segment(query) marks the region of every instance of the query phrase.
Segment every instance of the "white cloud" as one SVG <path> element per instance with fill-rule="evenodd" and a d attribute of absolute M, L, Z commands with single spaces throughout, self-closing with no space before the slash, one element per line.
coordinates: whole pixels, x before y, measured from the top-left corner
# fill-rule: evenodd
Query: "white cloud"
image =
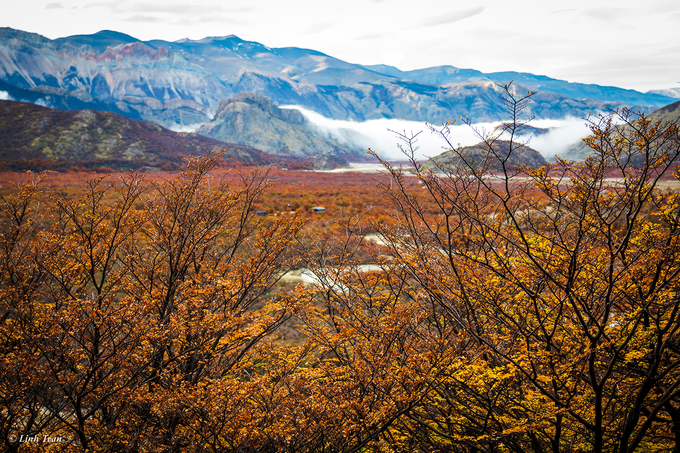
<path fill-rule="evenodd" d="M 127 10 L 124 0 L 123 2 L 117 1 L 105 1 L 101 2 L 85 3 L 80 6 L 83 10 L 87 10 L 101 8 L 108 9 L 110 12 L 115 13 L 126 11 Z"/>
<path fill-rule="evenodd" d="M 408 136 L 419 133 L 416 144 L 419 148 L 417 154 L 422 159 L 433 157 L 450 148 L 440 134 L 431 132 L 427 124 L 423 122 L 388 119 L 382 119 L 359 122 L 329 119 L 315 112 L 296 106 L 285 106 L 281 108 L 294 108 L 300 110 L 307 119 L 321 131 L 363 150 L 371 148 L 384 158 L 390 160 L 402 160 L 406 159 L 397 146 L 400 142 L 397 132 Z M 583 118 L 567 118 L 560 120 L 535 120 L 530 123 L 532 127 L 550 129 L 546 134 L 531 136 L 528 145 L 540 152 L 545 158 L 550 159 L 590 133 Z M 453 146 L 469 146 L 481 142 L 480 135 L 490 134 L 499 123 L 477 123 L 472 127 L 462 124 L 449 126 L 450 133 L 449 140 Z M 438 125 L 433 125 L 435 130 L 442 130 Z M 522 137 L 522 141 L 530 137 Z"/>
<path fill-rule="evenodd" d="M 14 100 L 14 98 L 10 96 L 8 92 L 6 91 L 0 91 L 0 100 Z"/>
<path fill-rule="evenodd" d="M 171 131 L 178 132 L 186 132 L 193 133 L 204 124 L 202 123 L 195 123 L 197 124 L 192 124 L 184 125 L 176 124 L 168 127 Z"/>
<path fill-rule="evenodd" d="M 447 13 L 438 14 L 438 15 L 426 18 L 420 21 L 419 25 L 424 26 L 434 26 L 455 23 L 480 14 L 485 10 L 485 7 L 476 7 L 471 9 L 462 11 L 455 11 Z"/>
<path fill-rule="evenodd" d="M 136 15 L 130 16 L 122 20 L 129 22 L 154 23 L 161 22 L 165 20 L 161 18 L 156 16 L 150 15 L 143 15 L 140 14 Z"/>
<path fill-rule="evenodd" d="M 284 108 L 294 108 L 300 110 L 306 118 L 322 132 L 363 150 L 370 148 L 375 151 L 382 157 L 389 160 L 404 160 L 405 157 L 398 148 L 400 141 L 397 134 L 403 134 L 409 136 L 418 134 L 416 144 L 418 148 L 417 155 L 424 159 L 437 155 L 450 148 L 440 135 L 432 133 L 425 122 L 411 121 L 395 119 L 378 119 L 359 122 L 329 119 L 315 112 L 296 106 L 285 106 Z M 449 138 L 453 146 L 465 146 L 477 144 L 480 140 L 475 131 L 467 125 L 454 125 L 450 127 L 451 133 Z M 476 124 L 477 129 L 491 131 L 496 124 L 486 123 Z"/>
<path fill-rule="evenodd" d="M 528 146 L 540 152 L 545 158 L 549 160 L 566 150 L 569 146 L 590 135 L 590 131 L 584 119 L 571 117 L 559 120 L 536 120 L 531 123 L 533 127 L 549 129 L 547 133 L 540 135 L 534 135 L 529 139 Z"/>

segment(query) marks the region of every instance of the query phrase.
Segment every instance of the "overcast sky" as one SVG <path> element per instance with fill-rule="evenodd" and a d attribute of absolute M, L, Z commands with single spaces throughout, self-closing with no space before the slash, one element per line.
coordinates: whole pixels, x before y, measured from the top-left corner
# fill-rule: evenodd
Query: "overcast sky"
<path fill-rule="evenodd" d="M 143 40 L 156 39 L 172 40 L 234 34 L 245 40 L 256 41 L 271 47 L 295 46 L 314 49 L 352 63 L 392 65 L 404 70 L 443 65 L 477 69 L 486 72 L 513 70 L 551 76 L 573 82 L 594 83 L 646 91 L 651 89 L 680 88 L 680 0 L 581 0 L 560 2 L 519 0 L 453 1 L 411 0 L 294 0 L 199 0 L 195 3 L 160 0 L 135 1 L 129 0 L 71 0 L 51 1 L 21 0 L 3 8 L 0 25 L 38 33 L 50 38 L 93 33 L 103 29 L 117 30 Z"/>

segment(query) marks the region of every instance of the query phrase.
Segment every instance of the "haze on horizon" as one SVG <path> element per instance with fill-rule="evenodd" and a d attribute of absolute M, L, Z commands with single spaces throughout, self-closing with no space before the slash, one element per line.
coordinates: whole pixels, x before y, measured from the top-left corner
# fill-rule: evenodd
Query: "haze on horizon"
<path fill-rule="evenodd" d="M 272 47 L 294 46 L 313 49 L 352 63 L 392 65 L 404 70 L 444 65 L 475 69 L 486 72 L 505 71 L 528 72 L 576 82 L 615 86 L 642 91 L 680 87 L 680 4 L 675 0 L 649 0 L 645 2 L 626 0 L 576 0 L 565 3 L 487 0 L 470 3 L 446 3 L 423 0 L 418 2 L 393 0 L 326 2 L 303 0 L 291 2 L 232 0 L 227 3 L 216 0 L 201 0 L 197 3 L 150 0 L 142 2 L 127 0 L 108 1 L 72 0 L 44 1 L 29 0 L 4 8 L 0 25 L 37 33 L 52 39 L 77 34 L 90 34 L 105 29 L 115 30 L 143 40 L 162 39 L 173 41 L 184 38 L 197 39 L 231 34 Z"/>

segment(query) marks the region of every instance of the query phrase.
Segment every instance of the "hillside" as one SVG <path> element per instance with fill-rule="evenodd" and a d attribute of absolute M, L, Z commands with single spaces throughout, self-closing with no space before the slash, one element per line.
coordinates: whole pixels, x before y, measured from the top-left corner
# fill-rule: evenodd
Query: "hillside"
<path fill-rule="evenodd" d="M 650 118 L 655 120 L 672 121 L 677 121 L 680 117 L 680 101 L 678 101 L 673 103 L 656 110 L 650 114 Z"/>
<path fill-rule="evenodd" d="M 222 101 L 214 119 L 198 129 L 197 133 L 223 141 L 242 144 L 247 144 L 272 154 L 311 158 L 319 162 L 317 166 L 326 167 L 333 164 L 346 164 L 346 159 L 359 160 L 364 157 L 360 149 L 354 149 L 316 131 L 313 127 L 298 110 L 278 108 L 269 98 L 252 92 L 242 92 L 230 99 Z"/>
<path fill-rule="evenodd" d="M 585 144 L 581 139 L 567 148 L 560 156 L 564 159 L 577 162 L 585 160 L 588 156 L 592 155 L 592 149 Z M 652 112 L 648 116 L 649 119 L 656 121 L 660 120 L 668 122 L 673 121 L 677 121 L 680 117 L 680 100 L 671 104 L 665 106 Z"/>
<path fill-rule="evenodd" d="M 84 90 L 80 90 L 70 91 L 62 88 L 58 88 L 42 85 L 26 89 L 17 87 L 0 80 L 0 99 L 34 103 L 52 108 L 63 110 L 88 110 L 107 111 L 123 115 L 132 119 L 142 119 L 140 115 L 135 111 L 128 109 L 123 102 L 115 103 L 107 102 L 96 99 Z"/>
<path fill-rule="evenodd" d="M 500 160 L 488 152 L 484 146 L 483 141 L 478 144 L 462 148 L 458 150 L 448 150 L 430 159 L 425 165 L 429 167 L 433 168 L 437 165 L 446 166 L 461 163 L 461 156 L 464 156 L 468 164 L 474 166 L 481 165 L 486 159 L 490 159 L 490 168 L 494 170 L 502 169 Z M 513 150 L 513 154 L 509 156 L 506 165 L 510 168 L 514 168 L 525 166 L 532 168 L 536 168 L 547 165 L 545 158 L 537 151 L 527 146 L 515 143 L 515 145 L 520 147 Z M 510 153 L 510 142 L 505 140 L 497 140 L 494 144 L 493 150 L 498 156 L 505 157 Z"/>
<path fill-rule="evenodd" d="M 175 133 L 153 123 L 129 119 L 115 113 L 88 110 L 76 111 L 62 111 L 28 103 L 2 100 L 0 104 L 0 167 L 4 169 L 22 170 L 63 169 L 78 167 L 90 168 L 103 167 L 119 170 L 145 167 L 178 168 L 184 157 L 201 155 L 213 150 L 225 150 L 224 159 L 246 164 L 269 164 L 281 159 L 247 146 L 230 144 L 192 133 Z"/>

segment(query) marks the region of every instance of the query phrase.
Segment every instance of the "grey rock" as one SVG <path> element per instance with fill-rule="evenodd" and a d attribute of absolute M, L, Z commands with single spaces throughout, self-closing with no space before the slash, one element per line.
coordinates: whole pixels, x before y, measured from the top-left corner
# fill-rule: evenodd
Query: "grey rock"
<path fill-rule="evenodd" d="M 489 168 L 497 171 L 502 169 L 501 160 L 507 157 L 506 167 L 509 171 L 521 167 L 538 168 L 547 165 L 545 158 L 537 151 L 527 146 L 520 143 L 514 143 L 512 153 L 510 151 L 510 142 L 506 140 L 496 140 L 492 146 L 493 152 L 490 152 L 484 141 L 472 146 L 464 147 L 460 149 L 446 151 L 430 159 L 425 165 L 431 168 L 439 166 L 461 165 L 474 167 L 488 164 Z"/>
<path fill-rule="evenodd" d="M 361 156 L 360 150 L 349 147 L 315 129 L 298 110 L 278 108 L 272 100 L 262 95 L 251 92 L 243 92 L 222 101 L 214 119 L 200 127 L 197 133 L 219 140 L 251 146 L 272 154 L 279 155 L 320 158 L 324 156 L 339 158 L 343 163 L 347 159 L 357 158 Z"/>

